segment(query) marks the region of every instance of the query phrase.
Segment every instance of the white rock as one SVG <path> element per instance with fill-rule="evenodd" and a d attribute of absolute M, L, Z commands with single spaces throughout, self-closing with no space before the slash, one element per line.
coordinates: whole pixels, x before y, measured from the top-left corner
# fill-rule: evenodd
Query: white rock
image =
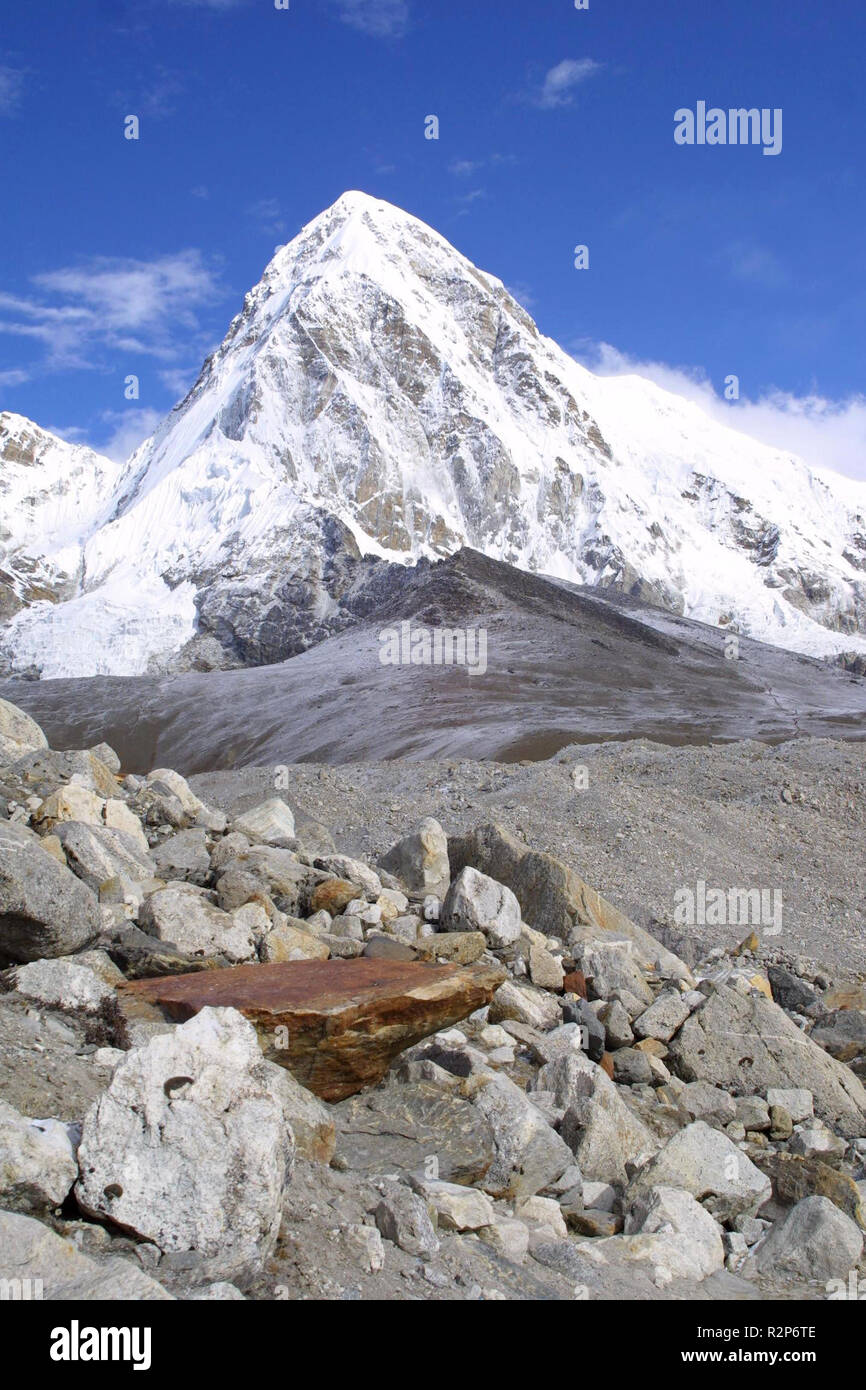
<path fill-rule="evenodd" d="M 29 1296 L 59 1302 L 94 1301 L 154 1301 L 173 1300 L 173 1296 L 132 1262 L 119 1258 L 98 1262 L 83 1254 L 72 1241 L 58 1235 L 40 1221 L 22 1214 L 0 1211 L 0 1244 L 3 1277 L 29 1286 Z M 34 1285 L 41 1285 L 41 1292 L 34 1294 Z"/>
<path fill-rule="evenodd" d="M 550 1198 L 546 1198 L 535 1195 L 516 1204 L 515 1216 L 530 1226 L 540 1226 L 549 1231 L 557 1238 L 566 1238 L 568 1233 L 567 1226 L 558 1202 Z"/>
<path fill-rule="evenodd" d="M 150 895 L 143 904 L 140 916 L 142 925 L 160 940 L 170 942 L 189 955 L 200 956 L 223 955 L 233 963 L 256 960 L 256 937 L 248 921 L 237 922 L 232 915 L 214 906 L 200 890 L 186 884 L 166 887 Z"/>
<path fill-rule="evenodd" d="M 675 1134 L 660 1151 L 634 1178 L 628 1193 L 629 1204 L 653 1187 L 664 1186 L 680 1188 L 690 1193 L 721 1221 L 743 1214 L 752 1214 L 771 1197 L 771 1182 L 726 1135 L 698 1120 Z"/>
<path fill-rule="evenodd" d="M 357 1249 L 362 1268 L 367 1272 L 377 1272 L 385 1266 L 385 1252 L 381 1234 L 376 1227 L 359 1224 L 345 1226 L 345 1235 L 350 1244 Z"/>
<path fill-rule="evenodd" d="M 495 1214 L 493 1204 L 488 1196 L 475 1188 L 439 1181 L 416 1181 L 413 1185 L 418 1193 L 436 1213 L 439 1227 L 446 1230 L 465 1231 L 474 1231 L 493 1223 Z"/>
<path fill-rule="evenodd" d="M 767 1106 L 780 1106 L 787 1110 L 794 1124 L 810 1119 L 814 1113 L 814 1098 L 811 1091 L 801 1088 L 769 1088 L 766 1093 Z"/>
<path fill-rule="evenodd" d="M 573 1155 L 565 1142 L 550 1126 L 524 1092 L 502 1073 L 468 1077 L 464 1090 L 491 1127 L 496 1145 L 496 1158 L 480 1184 L 485 1191 L 496 1197 L 524 1198 L 535 1194 L 560 1176 L 573 1163 Z"/>
<path fill-rule="evenodd" d="M 529 1229 L 526 1224 L 518 1219 L 496 1215 L 495 1221 L 489 1226 L 479 1230 L 478 1236 L 506 1259 L 517 1265 L 522 1265 L 527 1257 L 529 1246 Z"/>
<path fill-rule="evenodd" d="M 858 1265 L 863 1249 L 863 1237 L 855 1222 L 824 1196 L 810 1196 L 797 1203 L 783 1220 L 772 1227 L 765 1238 L 753 1251 L 747 1266 L 764 1275 L 786 1276 L 806 1280 L 826 1280 L 845 1277 Z"/>
<path fill-rule="evenodd" d="M 72 1187 L 78 1172 L 74 1151 L 66 1125 L 54 1119 L 40 1120 L 22 1116 L 11 1106 L 0 1100 L 0 1207 L 26 1212 L 53 1208 L 62 1204 Z"/>
<path fill-rule="evenodd" d="M 279 1229 L 281 1205 L 293 1162 L 294 1140 L 287 1118 L 294 1094 L 283 1069 L 263 1060 L 253 1027 L 236 1010 L 205 1008 L 187 1023 L 129 1053 L 114 1071 L 108 1089 L 86 1115 L 78 1158 L 81 1176 L 75 1190 L 82 1209 L 133 1231 L 167 1251 L 196 1251 L 212 1262 L 213 1272 L 228 1276 L 259 1270 L 274 1246 Z"/>
<path fill-rule="evenodd" d="M 481 931 L 494 949 L 504 947 L 518 940 L 521 934 L 521 907 L 516 897 L 510 889 L 468 865 L 461 872 L 450 887 L 442 907 L 440 926 L 447 931 Z"/>
<path fill-rule="evenodd" d="M 709 1213 L 687 1192 L 680 1189 L 659 1186 L 647 1190 L 631 1204 L 625 1218 L 624 1234 L 651 1233 L 671 1234 L 684 1244 L 690 1246 L 689 1255 L 703 1278 L 722 1268 L 726 1259 L 721 1228 Z"/>
<path fill-rule="evenodd" d="M 16 968 L 13 974 L 16 991 L 47 1006 L 99 1014 L 109 999 L 114 997 L 115 991 L 88 966 L 75 963 L 73 958 L 34 961 Z"/>
<path fill-rule="evenodd" d="M 293 813 L 283 800 L 277 798 L 272 798 L 244 813 L 233 821 L 233 830 L 246 836 L 255 843 L 270 843 L 295 837 L 295 823 Z"/>

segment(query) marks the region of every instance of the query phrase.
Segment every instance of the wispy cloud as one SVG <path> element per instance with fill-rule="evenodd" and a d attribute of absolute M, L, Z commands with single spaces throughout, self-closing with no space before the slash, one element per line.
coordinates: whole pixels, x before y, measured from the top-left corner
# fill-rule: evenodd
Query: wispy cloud
<path fill-rule="evenodd" d="M 449 165 L 449 172 L 458 177 L 469 177 L 482 168 L 484 162 L 480 160 L 476 161 L 470 160 L 458 160 Z"/>
<path fill-rule="evenodd" d="M 768 248 L 744 241 L 737 241 L 725 247 L 721 257 L 733 279 L 771 289 L 783 288 L 790 283 L 790 276 L 776 253 Z"/>
<path fill-rule="evenodd" d="M 588 58 L 578 60 L 567 59 L 554 66 L 547 72 L 541 85 L 533 94 L 533 99 L 538 106 L 549 109 L 566 106 L 572 104 L 577 88 L 600 71 L 604 65 Z"/>
<path fill-rule="evenodd" d="M 99 442 L 92 445 L 101 453 L 116 462 L 125 462 L 142 442 L 150 436 L 165 417 L 165 412 L 154 408 L 140 407 L 122 411 L 105 411 L 99 416 L 103 426 Z"/>
<path fill-rule="evenodd" d="M 171 362 L 204 341 L 198 311 L 222 297 L 217 271 L 198 250 L 190 249 L 148 261 L 102 257 L 37 275 L 31 279 L 36 292 L 31 298 L 0 293 L 0 332 L 43 342 L 47 351 L 43 369 L 104 366 L 104 350 L 138 353 Z"/>
<path fill-rule="evenodd" d="M 24 87 L 25 72 L 8 66 L 0 66 L 0 115 L 11 115 L 18 109 L 23 95 Z"/>
<path fill-rule="evenodd" d="M 279 202 L 276 198 L 269 197 L 258 200 L 246 208 L 246 215 L 256 223 L 262 231 L 269 236 L 276 237 L 284 234 L 287 227 Z"/>
<path fill-rule="evenodd" d="M 26 370 L 18 368 L 0 370 L 0 387 L 12 387 L 20 385 L 30 380 L 30 374 Z"/>
<path fill-rule="evenodd" d="M 410 15 L 408 0 L 334 0 L 343 22 L 362 33 L 383 38 L 401 38 L 408 31 Z"/>
<path fill-rule="evenodd" d="M 635 374 L 650 379 L 658 385 L 701 406 L 713 419 L 771 446 L 800 456 L 812 469 L 828 469 L 859 480 L 866 480 L 866 395 L 856 394 L 841 400 L 831 400 L 816 391 L 802 397 L 773 387 L 754 400 L 743 397 L 732 403 L 717 394 L 703 369 L 682 367 L 632 358 L 608 344 L 583 341 L 571 345 L 574 357 L 601 375 Z"/>

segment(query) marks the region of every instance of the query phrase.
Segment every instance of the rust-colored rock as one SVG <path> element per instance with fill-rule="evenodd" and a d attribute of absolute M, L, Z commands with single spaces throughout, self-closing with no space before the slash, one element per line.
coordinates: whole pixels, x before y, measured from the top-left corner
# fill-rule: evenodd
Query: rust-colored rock
<path fill-rule="evenodd" d="M 334 916 L 342 914 L 346 906 L 352 901 L 364 896 L 363 891 L 359 886 L 343 879 L 331 878 L 318 884 L 311 894 L 310 903 L 311 914 L 324 909 Z"/>
<path fill-rule="evenodd" d="M 605 1051 L 602 1055 L 600 1062 L 601 1067 L 611 1080 L 614 1080 L 614 1060 L 612 1054 Z"/>
<path fill-rule="evenodd" d="M 155 1006 L 172 1019 L 183 1022 L 207 1005 L 235 1008 L 254 1024 L 265 1057 L 286 1067 L 303 1086 L 329 1102 L 343 1099 L 380 1080 L 397 1054 L 430 1034 L 455 1024 L 489 1002 L 506 975 L 500 967 L 477 964 L 468 967 L 360 958 L 349 960 L 306 961 L 267 965 L 247 965 L 216 971 L 131 982 L 118 988 L 124 1000 Z"/>
<path fill-rule="evenodd" d="M 574 994 L 585 1000 L 587 999 L 587 988 L 585 974 L 581 971 L 576 970 L 568 973 L 564 976 L 562 988 L 565 993 Z"/>

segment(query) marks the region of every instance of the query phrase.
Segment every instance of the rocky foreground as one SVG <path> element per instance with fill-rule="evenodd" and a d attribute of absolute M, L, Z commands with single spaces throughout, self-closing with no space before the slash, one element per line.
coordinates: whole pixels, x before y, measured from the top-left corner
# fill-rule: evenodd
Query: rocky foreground
<path fill-rule="evenodd" d="M 843 1298 L 863 1273 L 866 1177 L 866 991 L 754 937 L 713 947 L 688 963 L 602 897 L 571 868 L 494 823 L 448 836 L 420 803 L 394 845 L 372 863 L 341 851 L 325 828 L 271 795 L 231 818 L 203 800 L 170 768 L 124 777 L 111 747 L 55 752 L 29 716 L 0 701 L 0 1279 L 41 1281 L 46 1299 L 437 1298 Z"/>

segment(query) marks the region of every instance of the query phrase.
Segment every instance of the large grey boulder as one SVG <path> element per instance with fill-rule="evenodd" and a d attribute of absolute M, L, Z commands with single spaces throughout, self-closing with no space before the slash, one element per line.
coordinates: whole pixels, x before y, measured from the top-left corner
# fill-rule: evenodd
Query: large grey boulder
<path fill-rule="evenodd" d="M 104 957 L 111 979 L 104 972 L 98 974 L 85 959 L 72 957 L 47 959 L 25 963 L 12 970 L 11 979 L 17 992 L 48 1007 L 98 1016 L 115 997 L 115 985 L 123 980 L 123 975 L 112 963 L 108 957 Z"/>
<path fill-rule="evenodd" d="M 504 826 L 489 824 L 448 840 L 448 849 L 452 873 L 456 875 L 468 864 L 513 890 L 520 903 L 524 920 L 538 930 L 568 941 L 576 951 L 584 943 L 605 940 L 631 940 L 637 965 L 643 969 L 656 968 L 667 977 L 691 980 L 690 970 L 682 961 L 603 898 L 572 869 L 553 855 L 532 850 Z"/>
<path fill-rule="evenodd" d="M 293 813 L 287 804 L 279 798 L 272 798 L 251 809 L 234 819 L 232 829 L 237 833 L 243 834 L 254 843 L 274 843 L 284 840 L 292 840 L 295 836 L 295 823 Z"/>
<path fill-rule="evenodd" d="M 105 882 L 116 877 L 139 881 L 155 877 L 154 864 L 149 855 L 125 832 L 102 825 L 85 823 L 73 820 L 58 823 L 53 831 L 62 844 L 69 868 L 96 893 Z"/>
<path fill-rule="evenodd" d="M 860 1136 L 866 1134 L 866 1089 L 848 1067 L 829 1056 L 796 1026 L 780 1007 L 756 992 L 748 995 L 724 986 L 716 988 L 709 999 L 688 1018 L 670 1044 L 667 1065 L 686 1081 L 705 1080 L 735 1095 L 764 1094 L 771 1088 L 800 1089 L 812 1092 L 816 1114 L 831 1124 L 837 1124 L 847 1135 Z"/>
<path fill-rule="evenodd" d="M 674 1236 L 677 1242 L 689 1247 L 689 1254 L 703 1278 L 723 1268 L 725 1256 L 721 1227 L 690 1193 L 676 1188 L 658 1186 L 647 1190 L 632 1203 L 625 1216 L 624 1234 L 664 1234 Z"/>
<path fill-rule="evenodd" d="M 412 834 L 403 838 L 380 859 L 380 866 L 399 880 L 409 892 L 418 895 L 435 895 L 441 898 L 445 896 L 450 882 L 450 871 L 447 838 L 440 824 L 434 818 L 426 818 Z"/>
<path fill-rule="evenodd" d="M 63 1302 L 94 1301 L 158 1301 L 173 1300 L 173 1295 L 131 1261 L 116 1257 L 98 1261 L 86 1255 L 70 1240 L 60 1236 L 40 1221 L 24 1214 L 0 1211 L 0 1279 L 8 1281 L 9 1296 L 13 1299 L 21 1298 Z"/>
<path fill-rule="evenodd" d="M 479 1076 L 468 1078 L 464 1086 L 465 1093 L 490 1127 L 497 1148 L 493 1163 L 479 1184 L 484 1191 L 495 1197 L 523 1198 L 532 1196 L 559 1178 L 574 1161 L 572 1152 L 564 1141 L 549 1124 L 541 1112 L 518 1086 L 503 1074 L 484 1073 Z"/>
<path fill-rule="evenodd" d="M 47 748 L 48 744 L 46 736 L 38 724 L 27 714 L 9 701 L 0 698 L 0 764 L 12 763 L 27 753 Z"/>
<path fill-rule="evenodd" d="M 226 1277 L 260 1270 L 274 1246 L 279 1231 L 281 1204 L 292 1171 L 294 1142 L 289 1122 L 293 1089 L 283 1069 L 263 1060 L 253 1027 L 236 1010 L 205 1008 L 187 1023 L 128 1053 L 113 1073 L 108 1089 L 85 1118 L 79 1154 L 80 1179 L 75 1192 L 84 1211 L 133 1231 L 167 1251 L 195 1251 L 208 1260 L 213 1271 Z"/>
<path fill-rule="evenodd" d="M 151 894 L 141 906 L 139 919 L 144 929 L 161 941 L 169 942 L 189 956 L 202 957 L 221 955 L 236 964 L 251 961 L 257 957 L 254 923 L 221 910 L 212 904 L 204 893 L 191 885 L 170 885 Z"/>
<path fill-rule="evenodd" d="M 23 962 L 68 954 L 84 948 L 97 936 L 101 928 L 99 904 L 93 892 L 70 871 L 42 847 L 37 836 L 23 827 L 4 822 L 0 827 L 0 962 Z"/>
<path fill-rule="evenodd" d="M 726 1135 L 698 1120 L 676 1133 L 664 1146 L 634 1177 L 628 1191 L 629 1206 L 640 1200 L 654 1187 L 673 1187 L 689 1192 L 719 1220 L 724 1221 L 743 1214 L 753 1214 L 772 1196 L 771 1182 Z"/>
<path fill-rule="evenodd" d="M 510 889 L 471 867 L 465 867 L 451 885 L 440 912 L 440 929 L 449 932 L 482 932 L 493 949 L 500 949 L 517 941 L 521 935 L 522 923 L 520 904 Z"/>
<path fill-rule="evenodd" d="M 51 1209 L 62 1204 L 75 1182 L 78 1171 L 73 1148 L 66 1125 L 56 1120 L 38 1120 L 23 1116 L 11 1106 L 0 1100 L 0 1207 L 25 1212 Z"/>
<path fill-rule="evenodd" d="M 826 1280 L 845 1277 L 858 1265 L 863 1249 L 863 1237 L 855 1222 L 824 1196 L 810 1196 L 797 1203 L 783 1220 L 772 1227 L 763 1241 L 753 1251 L 746 1271 L 771 1276 L 784 1276 L 806 1280 Z"/>
<path fill-rule="evenodd" d="M 179 831 L 153 848 L 150 853 L 156 875 L 166 881 L 187 881 L 203 887 L 210 873 L 210 855 L 207 845 L 207 832 L 202 828 L 194 827 Z"/>
<path fill-rule="evenodd" d="M 390 1081 L 337 1104 L 331 1110 L 337 1129 L 337 1150 L 341 1163 L 349 1170 L 374 1174 L 402 1172 L 428 1178 L 431 1157 L 435 1158 L 435 1176 L 449 1183 L 470 1184 L 483 1177 L 496 1156 L 492 1129 L 473 1104 L 421 1079 L 408 1085 Z"/>
<path fill-rule="evenodd" d="M 638 1117 L 634 1115 L 622 1099 L 617 1088 L 599 1067 L 590 1062 L 591 1072 L 577 1066 L 573 1060 L 566 1059 L 565 1066 L 571 1069 L 570 1086 L 571 1100 L 560 1127 L 560 1133 L 572 1150 L 584 1178 L 609 1183 L 627 1183 L 626 1164 L 643 1161 L 658 1150 L 658 1141 Z"/>

